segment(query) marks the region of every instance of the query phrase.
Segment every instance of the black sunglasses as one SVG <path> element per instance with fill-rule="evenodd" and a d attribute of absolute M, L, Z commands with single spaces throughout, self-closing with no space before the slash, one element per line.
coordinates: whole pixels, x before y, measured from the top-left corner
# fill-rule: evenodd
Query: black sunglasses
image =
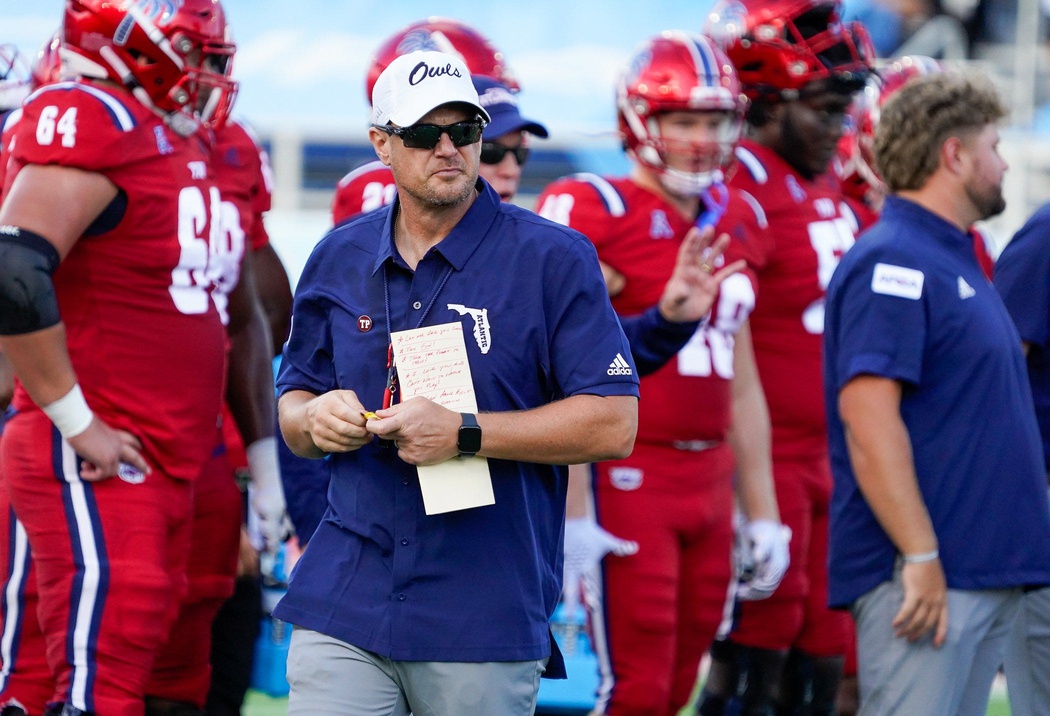
<path fill-rule="evenodd" d="M 491 142 L 483 142 L 480 157 L 480 161 L 485 164 L 492 165 L 499 164 L 504 158 L 509 153 L 513 155 L 518 165 L 521 166 L 525 164 L 529 156 L 530 150 L 526 146 L 511 147 Z"/>
<path fill-rule="evenodd" d="M 461 147 L 478 142 L 481 138 L 485 124 L 479 120 L 470 120 L 447 125 L 423 124 L 416 124 L 404 127 L 399 127 L 387 125 L 373 125 L 376 129 L 401 137 L 406 148 L 433 149 L 438 143 L 442 134 L 447 134 L 455 147 Z"/>

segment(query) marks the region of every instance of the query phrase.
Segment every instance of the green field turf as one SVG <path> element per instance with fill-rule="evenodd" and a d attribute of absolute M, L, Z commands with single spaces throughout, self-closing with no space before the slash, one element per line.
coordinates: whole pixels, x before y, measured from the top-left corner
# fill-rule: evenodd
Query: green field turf
<path fill-rule="evenodd" d="M 275 699 L 255 691 L 249 693 L 243 716 L 286 716 L 287 699 Z M 1009 716 L 1010 710 L 1005 696 L 994 693 L 987 712 L 988 716 Z M 692 710 L 683 710 L 679 716 L 692 716 Z"/>

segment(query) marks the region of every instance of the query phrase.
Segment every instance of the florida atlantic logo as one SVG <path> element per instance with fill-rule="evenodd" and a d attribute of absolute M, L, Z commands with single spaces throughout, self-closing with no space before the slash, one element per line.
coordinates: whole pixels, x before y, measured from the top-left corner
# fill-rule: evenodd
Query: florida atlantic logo
<path fill-rule="evenodd" d="M 708 17 L 704 33 L 718 43 L 723 45 L 731 40 L 743 37 L 747 29 L 747 11 L 743 4 L 735 0 L 731 0 L 727 2 L 721 2 L 714 7 Z"/>
<path fill-rule="evenodd" d="M 165 27 L 183 6 L 183 0 L 137 0 L 127 6 L 127 15 L 120 23 L 114 35 L 114 44 L 122 46 L 127 43 L 135 24 L 151 24 L 157 27 Z"/>
<path fill-rule="evenodd" d="M 441 32 L 435 33 L 425 29 L 417 29 L 406 34 L 397 47 L 397 54 L 407 54 L 414 51 L 436 51 L 449 52 L 451 44 Z"/>
<path fill-rule="evenodd" d="M 612 467 L 609 472 L 610 483 L 614 488 L 625 491 L 629 491 L 636 490 L 642 485 L 644 474 L 641 469 L 632 467 L 620 467 Z"/>
<path fill-rule="evenodd" d="M 467 315 L 471 316 L 474 322 L 473 333 L 478 346 L 483 354 L 487 354 L 491 347 L 491 329 L 488 318 L 487 308 L 471 308 L 461 304 L 448 304 L 447 309 L 455 311 L 462 316 Z"/>
<path fill-rule="evenodd" d="M 146 477 L 144 473 L 135 467 L 129 464 L 121 462 L 118 468 L 118 477 L 125 482 L 130 484 L 137 485 L 145 482 Z"/>

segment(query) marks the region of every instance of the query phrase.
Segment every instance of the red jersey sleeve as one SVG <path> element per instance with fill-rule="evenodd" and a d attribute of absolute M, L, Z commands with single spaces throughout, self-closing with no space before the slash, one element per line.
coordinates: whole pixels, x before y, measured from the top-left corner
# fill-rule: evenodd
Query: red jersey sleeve
<path fill-rule="evenodd" d="M 67 82 L 46 87 L 33 94 L 24 106 L 21 119 L 13 128 L 12 159 L 23 164 L 57 165 L 106 174 L 112 170 L 151 159 L 158 154 L 170 154 L 175 152 L 165 131 L 144 131 L 139 113 L 115 96 L 87 83 Z"/>
<path fill-rule="evenodd" d="M 537 201 L 537 212 L 540 216 L 578 231 L 587 236 L 595 246 L 603 262 L 622 273 L 624 269 L 616 257 L 616 252 L 610 248 L 615 241 L 616 233 L 610 229 L 616 218 L 625 216 L 625 206 L 622 198 L 612 185 L 600 177 L 582 174 L 562 178 L 552 183 L 542 192 Z"/>

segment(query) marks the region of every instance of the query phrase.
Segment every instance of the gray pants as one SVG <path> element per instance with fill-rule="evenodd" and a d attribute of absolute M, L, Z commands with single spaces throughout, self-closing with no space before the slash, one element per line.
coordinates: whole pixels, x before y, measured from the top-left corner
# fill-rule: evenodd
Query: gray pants
<path fill-rule="evenodd" d="M 515 662 L 419 662 L 393 661 L 311 630 L 294 628 L 286 670 L 290 687 L 288 716 L 409 716 L 524 716 L 532 716 L 535 711 L 540 677 L 546 666 L 546 660 Z"/>
<path fill-rule="evenodd" d="M 1004 666 L 1012 716 L 1045 716 L 1050 713 L 1050 587 L 1024 594 L 1018 616 L 1008 641 Z"/>
<path fill-rule="evenodd" d="M 949 628 L 946 642 L 939 648 L 933 647 L 931 634 L 913 643 L 894 635 L 892 620 L 904 600 L 899 570 L 893 580 L 882 584 L 861 597 L 852 607 L 857 628 L 858 676 L 860 691 L 860 716 L 919 714 L 926 716 L 985 716 L 993 679 L 1002 661 L 1007 638 L 1016 616 L 1022 595 L 1020 589 L 977 591 L 948 590 Z"/>

